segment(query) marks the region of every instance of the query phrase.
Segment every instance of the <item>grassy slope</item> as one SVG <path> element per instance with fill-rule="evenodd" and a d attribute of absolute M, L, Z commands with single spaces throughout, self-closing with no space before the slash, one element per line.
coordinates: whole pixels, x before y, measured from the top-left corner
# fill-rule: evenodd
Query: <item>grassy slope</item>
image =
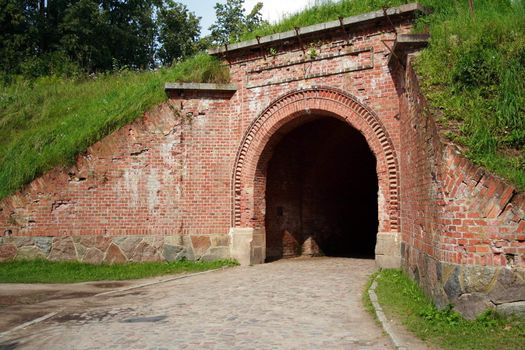
<path fill-rule="evenodd" d="M 417 63 L 417 70 L 422 78 L 422 88 L 432 107 L 433 113 L 439 117 L 438 121 L 446 132 L 447 137 L 466 147 L 468 157 L 476 163 L 512 181 L 521 191 L 525 189 L 525 0 L 513 0 L 513 5 L 504 0 L 475 0 L 475 17 L 470 16 L 466 0 L 460 2 L 436 0 L 424 0 L 435 8 L 434 14 L 420 20 L 418 26 L 421 31 L 425 26 L 431 30 L 431 46 L 423 52 Z"/>
<path fill-rule="evenodd" d="M 234 261 L 228 260 L 221 260 L 210 262 L 179 261 L 175 262 L 133 263 L 108 265 L 107 264 L 97 265 L 88 264 L 77 262 L 55 262 L 40 260 L 33 260 L 31 261 L 16 261 L 0 263 L 0 283 L 70 283 L 86 281 L 115 280 L 137 279 L 168 274 L 197 272 L 238 265 Z"/>
<path fill-rule="evenodd" d="M 430 300 L 426 297 L 418 286 L 403 273 L 397 270 L 383 270 L 379 274 L 376 292 L 381 306 L 388 317 L 395 317 L 401 320 L 406 327 L 416 335 L 425 341 L 436 344 L 445 349 L 457 350 L 464 349 L 500 349 L 515 350 L 522 349 L 525 342 L 525 319 L 510 318 L 506 319 L 489 313 L 480 316 L 477 320 L 471 321 L 466 320 L 448 308 L 440 311 L 435 308 Z"/>
<path fill-rule="evenodd" d="M 229 80 L 228 73 L 220 64 L 208 55 L 200 54 L 171 68 L 150 72 L 123 72 L 99 76 L 82 80 L 70 80 L 54 77 L 42 78 L 35 81 L 20 80 L 16 83 L 0 88 L 0 198 L 5 197 L 44 172 L 58 165 L 65 165 L 73 163 L 77 155 L 95 142 L 133 120 L 150 108 L 166 99 L 163 86 L 167 81 L 224 82 Z"/>
<path fill-rule="evenodd" d="M 525 0 L 503 0 L 475 0 L 476 15 L 473 20 L 468 13 L 468 0 L 419 0 L 423 4 L 434 9 L 433 14 L 418 19 L 417 31 L 431 31 L 431 44 L 418 61 L 418 72 L 423 78 L 423 89 L 442 126 L 448 130 L 448 137 L 465 146 L 472 160 L 509 179 L 521 189 L 525 189 L 525 23 Z M 40 79 L 34 82 L 20 82 L 0 89 L 0 199 L 6 196 L 54 166 L 72 163 L 76 155 L 101 138 L 136 118 L 149 108 L 165 99 L 162 84 L 167 81 L 227 81 L 227 74 L 221 72 L 218 64 L 205 55 L 199 55 L 172 68 L 148 73 L 122 73 L 79 82 L 53 78 Z M 277 24 L 267 26 L 245 35 L 242 40 L 303 26 L 379 9 L 384 5 L 395 6 L 409 1 L 402 0 L 345 0 L 337 2 L 327 2 L 283 19 Z"/>
<path fill-rule="evenodd" d="M 417 68 L 423 83 L 423 89 L 448 138 L 466 147 L 468 157 L 476 163 L 512 181 L 520 190 L 525 190 L 525 19 L 525 0 L 475 0 L 475 17 L 471 18 L 467 0 L 417 0 L 422 4 L 432 9 L 432 14 L 418 19 L 416 31 L 428 31 L 432 34 L 430 47 L 424 51 L 418 62 Z M 345 0 L 336 2 L 325 2 L 296 14 L 284 18 L 278 23 L 266 26 L 243 36 L 244 40 L 292 29 L 298 26 L 304 26 L 379 9 L 384 5 L 395 6 L 408 2 L 403 0 Z"/>

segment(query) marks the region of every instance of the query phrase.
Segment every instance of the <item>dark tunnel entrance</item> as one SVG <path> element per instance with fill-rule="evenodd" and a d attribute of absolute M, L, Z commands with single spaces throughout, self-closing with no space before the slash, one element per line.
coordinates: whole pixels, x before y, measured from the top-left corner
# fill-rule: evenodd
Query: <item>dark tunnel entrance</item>
<path fill-rule="evenodd" d="M 313 256 L 317 255 L 374 258 L 374 251 L 378 226 L 378 179 L 376 171 L 376 160 L 363 135 L 345 122 L 329 117 L 323 117 L 299 126 L 284 136 L 274 149 L 273 155 L 268 164 L 266 188 L 266 252 L 267 261 L 303 255 Z"/>

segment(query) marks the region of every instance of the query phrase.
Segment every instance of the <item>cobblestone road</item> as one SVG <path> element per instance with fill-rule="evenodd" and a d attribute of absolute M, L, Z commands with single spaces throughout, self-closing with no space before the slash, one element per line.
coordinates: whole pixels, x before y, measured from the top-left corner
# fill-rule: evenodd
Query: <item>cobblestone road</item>
<path fill-rule="evenodd" d="M 9 339 L 1 339 L 0 344 L 18 349 L 381 349 L 391 349 L 390 342 L 361 304 L 362 292 L 368 276 L 374 269 L 374 260 L 326 258 L 288 260 L 251 267 L 242 267 L 218 271 L 106 296 L 93 297 L 77 300 L 75 305 L 69 306 L 54 318 L 10 335 Z"/>

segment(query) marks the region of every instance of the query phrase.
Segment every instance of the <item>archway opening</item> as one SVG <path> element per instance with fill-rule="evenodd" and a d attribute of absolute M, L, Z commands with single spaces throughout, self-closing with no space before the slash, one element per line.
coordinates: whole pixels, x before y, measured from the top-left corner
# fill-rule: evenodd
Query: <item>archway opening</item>
<path fill-rule="evenodd" d="M 363 135 L 344 121 L 335 118 L 319 116 L 310 121 L 295 128 L 284 135 L 278 134 L 280 139 L 273 148 L 272 156 L 267 165 L 265 226 L 266 230 L 266 260 L 270 261 L 278 259 L 303 255 L 313 256 L 317 255 L 374 258 L 374 251 L 378 226 L 378 179 L 376 171 L 376 160 Z"/>

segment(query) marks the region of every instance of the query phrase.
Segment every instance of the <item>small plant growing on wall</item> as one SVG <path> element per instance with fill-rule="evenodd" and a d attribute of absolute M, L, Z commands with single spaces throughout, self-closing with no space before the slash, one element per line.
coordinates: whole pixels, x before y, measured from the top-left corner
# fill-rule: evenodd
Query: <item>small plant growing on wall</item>
<path fill-rule="evenodd" d="M 318 53 L 316 49 L 313 47 L 309 49 L 308 54 L 309 58 L 313 60 L 314 59 L 318 57 Z"/>
<path fill-rule="evenodd" d="M 277 53 L 278 53 L 276 48 L 272 47 L 270 48 L 269 49 L 269 53 L 274 59 L 277 55 Z"/>

